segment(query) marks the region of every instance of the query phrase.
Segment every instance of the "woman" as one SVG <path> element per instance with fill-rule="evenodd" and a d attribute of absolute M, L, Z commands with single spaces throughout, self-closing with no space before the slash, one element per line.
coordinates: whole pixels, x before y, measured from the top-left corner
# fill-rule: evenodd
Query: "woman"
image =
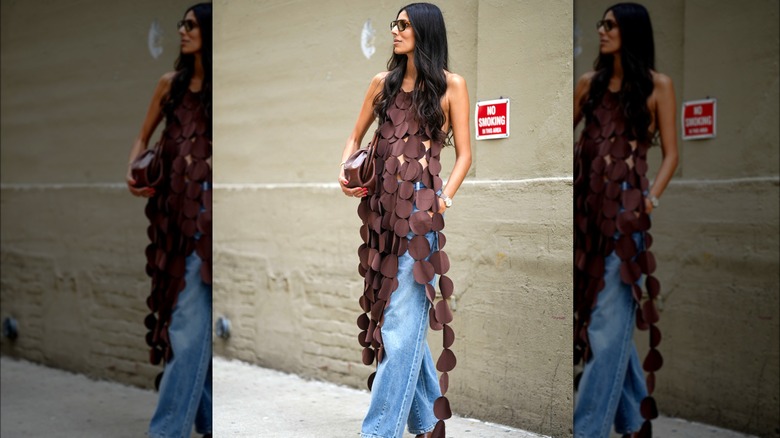
<path fill-rule="evenodd" d="M 574 437 L 608 437 L 613 423 L 617 432 L 628 436 L 639 431 L 639 436 L 651 436 L 650 420 L 658 415 L 652 396 L 655 378 L 654 373 L 662 366 L 662 357 L 656 348 L 661 339 L 657 326 L 658 314 L 654 301 L 659 292 L 659 281 L 652 275 L 656 263 L 649 250 L 651 243 L 649 215 L 657 205 L 677 166 L 675 89 L 670 78 L 654 70 L 654 47 L 651 23 L 646 9 L 639 4 L 621 3 L 608 8 L 597 26 L 600 38 L 600 52 L 593 71 L 582 76 L 576 86 L 574 104 L 574 127 L 585 117 L 585 127 L 575 149 L 574 182 L 575 212 L 574 303 L 575 317 L 574 344 L 575 364 L 584 361 L 584 369 L 579 382 L 574 414 Z M 652 187 L 647 178 L 647 152 L 656 133 L 659 133 L 663 159 Z M 641 329 L 650 331 L 650 351 L 641 366 L 632 338 L 634 322 Z M 645 384 L 642 368 L 649 373 Z M 643 296 L 642 283 L 648 295 Z"/>
<path fill-rule="evenodd" d="M 443 213 L 452 206 L 452 201 L 471 164 L 468 91 L 463 78 L 448 71 L 448 51 L 445 24 L 439 7 L 426 3 L 415 3 L 401 8 L 391 26 L 393 54 L 388 62 L 388 71 L 377 74 L 371 82 L 356 123 L 343 151 L 339 181 L 344 195 L 362 198 L 357 211 L 362 221 L 359 271 L 366 281 L 360 304 L 363 312 L 358 319 L 364 364 L 370 365 L 376 359 L 378 370 L 369 377 L 368 384 L 373 393 L 360 435 L 365 438 L 393 438 L 402 436 L 405 424 L 416 437 L 444 437 L 444 419 L 452 416 L 446 394 L 449 371 L 455 366 L 455 357 L 450 348 L 455 336 L 449 325 L 452 315 L 446 300 L 453 292 L 452 282 L 445 274 L 450 264 L 442 249 L 445 243 Z M 343 164 L 357 148 L 375 117 L 379 121 L 376 133 L 376 191 L 369 197 L 367 189 L 347 187 Z M 456 160 L 446 186 L 441 183 L 439 155 L 450 131 L 454 140 Z M 427 324 L 436 330 L 443 330 L 445 348 L 435 367 L 426 340 Z M 435 296 L 436 273 L 443 298 L 432 307 Z M 441 380 L 436 379 L 436 369 L 442 372 Z"/>
<path fill-rule="evenodd" d="M 126 177 L 129 190 L 134 195 L 148 198 L 145 214 L 151 223 L 147 231 L 152 243 L 146 248 L 147 263 L 146 272 L 152 279 L 152 288 L 146 303 L 151 312 L 145 319 L 151 364 L 165 363 L 164 372 L 155 382 L 160 392 L 158 404 L 150 423 L 149 437 L 189 437 L 194 423 L 198 433 L 211 437 L 211 317 L 212 299 L 211 276 L 211 112 L 212 16 L 210 3 L 201 3 L 189 8 L 178 25 L 181 47 L 174 71 L 164 74 L 158 84 L 140 132 L 131 149 L 130 163 L 144 151 L 154 130 L 165 116 L 165 128 L 157 145 L 163 170 L 161 182 L 154 187 L 137 187 L 130 169 Z"/>

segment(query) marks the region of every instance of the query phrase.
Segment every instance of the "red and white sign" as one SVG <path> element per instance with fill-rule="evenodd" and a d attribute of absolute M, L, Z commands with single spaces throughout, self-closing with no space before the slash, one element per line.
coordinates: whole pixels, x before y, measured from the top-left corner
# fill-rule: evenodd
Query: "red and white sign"
<path fill-rule="evenodd" d="M 510 107 L 508 98 L 477 102 L 475 112 L 475 117 L 476 139 L 479 140 L 486 139 L 505 138 L 509 137 L 509 123 Z"/>
<path fill-rule="evenodd" d="M 693 139 L 712 138 L 716 136 L 716 99 L 706 99 L 702 100 L 683 102 L 682 117 L 683 139 L 686 140 Z"/>

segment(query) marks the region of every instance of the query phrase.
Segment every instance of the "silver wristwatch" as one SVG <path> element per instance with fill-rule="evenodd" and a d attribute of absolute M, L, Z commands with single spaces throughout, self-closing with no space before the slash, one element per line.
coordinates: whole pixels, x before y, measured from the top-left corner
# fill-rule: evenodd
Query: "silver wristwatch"
<path fill-rule="evenodd" d="M 649 194 L 648 197 L 653 207 L 654 208 L 658 208 L 659 204 L 660 203 L 658 198 L 651 194 Z"/>
<path fill-rule="evenodd" d="M 446 207 L 447 208 L 451 208 L 453 202 L 452 199 L 442 192 L 441 196 L 439 197 L 443 200 Z"/>

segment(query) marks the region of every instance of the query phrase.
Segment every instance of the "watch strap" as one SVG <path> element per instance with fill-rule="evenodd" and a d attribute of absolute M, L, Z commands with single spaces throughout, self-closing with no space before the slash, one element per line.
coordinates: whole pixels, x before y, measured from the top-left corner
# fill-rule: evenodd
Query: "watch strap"
<path fill-rule="evenodd" d="M 658 198 L 651 194 L 649 194 L 648 197 L 652 204 L 654 208 L 656 208 L 658 207 L 660 203 Z"/>
<path fill-rule="evenodd" d="M 443 201 L 444 199 L 445 205 L 448 209 L 449 208 L 452 206 L 452 199 L 442 192 L 439 196 Z"/>

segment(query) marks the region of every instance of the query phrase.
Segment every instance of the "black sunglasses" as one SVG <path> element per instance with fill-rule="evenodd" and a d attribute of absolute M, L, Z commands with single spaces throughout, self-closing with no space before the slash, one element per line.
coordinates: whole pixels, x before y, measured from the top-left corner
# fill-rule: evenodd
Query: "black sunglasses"
<path fill-rule="evenodd" d="M 198 26 L 196 22 L 192 20 L 188 19 L 184 20 L 180 20 L 177 24 L 177 30 L 181 28 L 183 26 L 188 33 Z"/>
<path fill-rule="evenodd" d="M 406 28 L 411 26 L 411 22 L 407 20 L 394 20 L 393 22 L 392 20 L 390 24 L 391 32 L 394 27 L 398 28 L 399 32 L 403 32 Z"/>
<path fill-rule="evenodd" d="M 616 22 L 612 20 L 600 20 L 596 23 L 597 25 L 597 30 L 603 26 L 606 32 L 608 32 L 615 28 L 619 27 L 618 26 Z"/>

